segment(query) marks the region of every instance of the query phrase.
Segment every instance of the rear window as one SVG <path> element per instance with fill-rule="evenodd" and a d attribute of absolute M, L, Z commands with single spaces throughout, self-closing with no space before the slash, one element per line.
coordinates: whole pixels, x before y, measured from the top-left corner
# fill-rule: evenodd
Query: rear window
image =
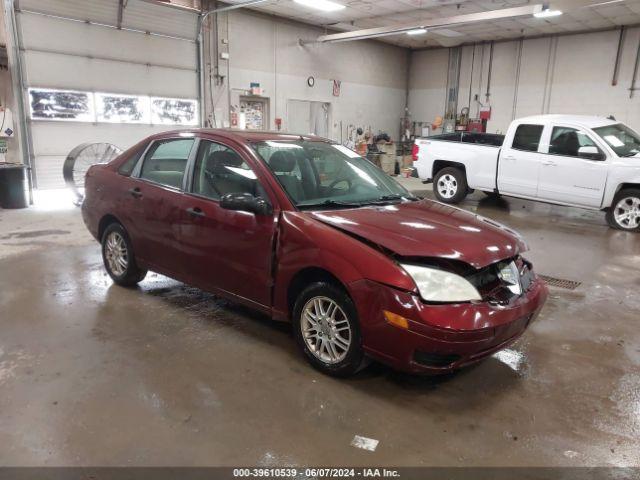
<path fill-rule="evenodd" d="M 544 126 L 540 125 L 536 125 L 522 124 L 517 127 L 513 141 L 512 146 L 513 149 L 536 152 L 538 149 Z"/>
<path fill-rule="evenodd" d="M 121 175 L 130 176 L 138 161 L 145 150 L 147 145 L 145 144 L 133 153 L 118 169 L 118 171 Z"/>

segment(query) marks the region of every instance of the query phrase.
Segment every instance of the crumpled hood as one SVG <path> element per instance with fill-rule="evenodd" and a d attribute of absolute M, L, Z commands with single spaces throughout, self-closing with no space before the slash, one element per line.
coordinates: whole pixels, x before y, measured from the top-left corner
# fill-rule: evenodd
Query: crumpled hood
<path fill-rule="evenodd" d="M 351 209 L 306 212 L 316 220 L 361 237 L 384 247 L 401 256 L 412 257 L 435 257 L 462 261 L 476 268 L 481 268 L 497 261 L 514 256 L 527 249 L 526 243 L 516 232 L 496 222 L 451 206 L 427 200 L 384 206 L 375 206 Z"/>

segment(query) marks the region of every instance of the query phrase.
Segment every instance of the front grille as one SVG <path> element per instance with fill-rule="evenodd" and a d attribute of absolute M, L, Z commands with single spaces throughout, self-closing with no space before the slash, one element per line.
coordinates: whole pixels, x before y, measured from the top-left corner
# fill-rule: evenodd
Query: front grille
<path fill-rule="evenodd" d="M 501 280 L 498 274 L 501 265 L 514 261 L 520 273 L 520 281 L 523 293 L 529 290 L 534 278 L 531 264 L 519 256 L 514 258 L 501 261 L 487 266 L 465 277 L 478 290 L 484 301 L 505 304 L 509 303 L 516 295 L 509 289 L 507 284 Z"/>
<path fill-rule="evenodd" d="M 414 358 L 413 358 L 415 362 L 428 367 L 438 368 L 442 368 L 450 366 L 461 358 L 460 355 L 452 354 L 446 354 L 428 353 L 419 351 L 415 351 L 414 354 Z"/>

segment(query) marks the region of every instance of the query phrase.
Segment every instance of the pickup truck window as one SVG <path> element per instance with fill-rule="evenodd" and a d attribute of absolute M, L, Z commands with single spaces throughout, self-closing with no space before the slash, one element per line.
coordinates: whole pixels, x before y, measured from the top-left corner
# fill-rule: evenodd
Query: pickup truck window
<path fill-rule="evenodd" d="M 535 152 L 537 152 L 544 127 L 540 125 L 522 124 L 517 127 L 512 144 L 513 149 Z"/>
<path fill-rule="evenodd" d="M 617 124 L 604 127 L 594 128 L 593 131 L 603 139 L 614 151 L 619 157 L 629 157 L 637 155 L 640 151 L 640 136 L 628 127 L 622 124 Z"/>
<path fill-rule="evenodd" d="M 566 127 L 554 127 L 552 131 L 549 149 L 549 153 L 559 155 L 573 157 L 581 157 L 579 150 L 582 147 L 595 147 L 601 154 L 600 150 L 590 137 L 586 134 L 574 128 Z"/>

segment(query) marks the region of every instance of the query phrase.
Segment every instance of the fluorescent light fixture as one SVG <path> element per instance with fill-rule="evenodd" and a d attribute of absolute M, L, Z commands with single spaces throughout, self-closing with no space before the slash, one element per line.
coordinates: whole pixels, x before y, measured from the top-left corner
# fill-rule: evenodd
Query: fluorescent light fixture
<path fill-rule="evenodd" d="M 410 30 L 406 32 L 408 36 L 409 35 L 413 36 L 416 35 L 422 35 L 427 33 L 427 29 L 423 28 L 420 28 L 416 29 Z"/>
<path fill-rule="evenodd" d="M 548 9 L 543 9 L 542 11 L 535 13 L 534 12 L 534 17 L 539 18 L 545 18 L 558 16 L 563 14 L 563 12 L 559 10 L 551 10 L 547 8 Z"/>
<path fill-rule="evenodd" d="M 329 0 L 294 0 L 294 2 L 307 7 L 329 12 L 337 11 L 346 8 L 346 6 Z"/>
<path fill-rule="evenodd" d="M 461 37 L 465 35 L 455 30 L 454 30 L 443 28 L 441 29 L 434 30 L 431 32 L 440 36 L 449 37 Z"/>

